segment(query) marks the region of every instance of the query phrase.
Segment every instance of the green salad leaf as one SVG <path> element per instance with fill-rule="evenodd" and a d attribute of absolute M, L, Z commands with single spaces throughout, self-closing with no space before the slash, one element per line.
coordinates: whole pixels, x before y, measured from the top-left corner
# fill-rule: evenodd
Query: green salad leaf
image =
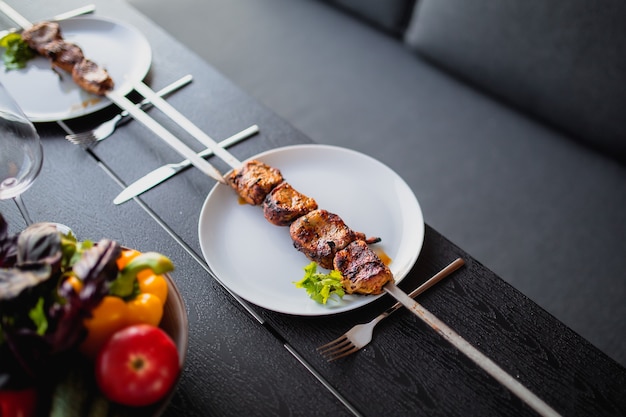
<path fill-rule="evenodd" d="M 293 281 L 297 288 L 304 288 L 307 292 L 310 298 L 321 304 L 326 304 L 327 302 L 333 295 L 341 299 L 345 294 L 341 281 L 342 277 L 339 271 L 333 270 L 326 274 L 317 272 L 317 263 L 313 262 L 304 267 L 305 275 L 300 281 Z"/>
<path fill-rule="evenodd" d="M 44 306 L 45 301 L 43 297 L 40 297 L 36 305 L 29 311 L 29 316 L 36 326 L 36 333 L 41 336 L 45 334 L 48 328 L 48 321 L 46 316 L 46 312 Z"/>
<path fill-rule="evenodd" d="M 18 33 L 10 33 L 1 39 L 0 40 L 0 47 L 4 48 L 5 50 L 2 57 L 6 70 L 19 69 L 24 68 L 29 60 L 35 57 L 35 53 L 22 38 L 22 36 Z"/>

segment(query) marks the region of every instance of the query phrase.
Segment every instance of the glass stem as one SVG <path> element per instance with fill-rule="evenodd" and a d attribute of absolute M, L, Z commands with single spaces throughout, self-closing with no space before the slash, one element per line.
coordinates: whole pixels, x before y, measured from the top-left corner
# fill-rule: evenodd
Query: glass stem
<path fill-rule="evenodd" d="M 27 210 L 20 195 L 17 195 L 17 196 L 13 198 L 27 226 L 29 226 L 33 223 Z"/>

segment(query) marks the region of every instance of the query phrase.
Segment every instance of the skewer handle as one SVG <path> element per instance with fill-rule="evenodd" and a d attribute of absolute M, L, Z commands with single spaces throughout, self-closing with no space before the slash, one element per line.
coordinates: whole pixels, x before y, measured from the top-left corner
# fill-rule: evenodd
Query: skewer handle
<path fill-rule="evenodd" d="M 6 3 L 4 1 L 0 0 L 0 11 L 12 20 L 19 26 L 23 29 L 28 29 L 34 25 L 27 19 Z"/>
<path fill-rule="evenodd" d="M 391 281 L 382 288 L 406 307 L 421 320 L 427 324 L 445 339 L 465 355 L 539 414 L 546 417 L 558 417 L 561 415 L 531 391 L 510 375 L 489 358 L 473 346 L 461 336 L 453 330 L 420 304 L 411 298 Z"/>
<path fill-rule="evenodd" d="M 164 140 L 169 145 L 181 155 L 188 159 L 192 164 L 204 173 L 219 182 L 226 183 L 221 173 L 207 161 L 198 155 L 190 148 L 179 139 L 152 118 L 137 106 L 125 97 L 113 91 L 107 93 L 107 97 L 122 109 L 127 111 L 133 118 L 141 123 Z"/>
<path fill-rule="evenodd" d="M 216 156 L 217 156 L 233 168 L 238 168 L 242 166 L 241 162 L 230 153 L 224 149 L 213 139 L 204 132 L 186 117 L 163 99 L 156 94 L 152 89 L 142 82 L 139 81 L 134 83 L 134 89 L 153 103 L 155 107 L 160 110 L 180 126 L 208 148 L 212 150 Z"/>

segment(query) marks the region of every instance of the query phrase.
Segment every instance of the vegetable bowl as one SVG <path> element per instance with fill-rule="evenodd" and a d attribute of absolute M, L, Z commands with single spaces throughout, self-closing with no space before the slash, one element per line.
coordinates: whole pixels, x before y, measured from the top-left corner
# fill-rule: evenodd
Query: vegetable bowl
<path fill-rule="evenodd" d="M 60 233 L 51 223 L 34 224 L 15 236 L 8 236 L 6 223 L 0 214 L 0 413 L 3 417 L 59 415 L 70 416 L 157 416 L 162 414 L 173 394 L 186 358 L 188 334 L 188 322 L 184 302 L 170 274 L 174 267 L 170 259 L 156 252 L 140 252 L 126 248 L 109 239 L 79 242 L 73 235 Z"/>
<path fill-rule="evenodd" d="M 178 351 L 179 357 L 179 364 L 181 371 L 184 367 L 186 357 L 188 342 L 188 318 L 183 298 L 180 293 L 174 282 L 169 274 L 165 274 L 169 290 L 168 298 L 164 306 L 163 317 L 159 326 L 171 337 Z M 175 387 L 173 387 L 166 398 L 158 403 L 152 414 L 154 416 L 160 416 L 166 408 L 174 393 Z"/>

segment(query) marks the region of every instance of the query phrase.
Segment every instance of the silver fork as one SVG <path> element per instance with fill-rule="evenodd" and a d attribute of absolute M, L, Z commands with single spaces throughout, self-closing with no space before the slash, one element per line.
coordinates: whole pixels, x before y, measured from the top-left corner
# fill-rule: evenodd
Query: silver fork
<path fill-rule="evenodd" d="M 117 127 L 131 119 L 130 115 L 127 111 L 123 111 L 94 129 L 89 131 L 71 134 L 66 135 L 66 139 L 72 143 L 78 145 L 87 146 L 91 146 L 96 143 L 107 138 L 114 132 Z M 163 97 L 192 82 L 192 75 L 187 75 L 170 84 L 157 92 L 159 96 Z M 153 105 L 147 98 L 139 103 L 140 108 L 145 109 L 149 108 Z"/>
<path fill-rule="evenodd" d="M 318 347 L 317 350 L 326 360 L 330 362 L 349 355 L 363 348 L 371 342 L 374 328 L 381 321 L 390 315 L 401 307 L 401 303 L 397 303 L 367 323 L 356 325 L 340 337 L 324 345 Z M 465 261 L 459 257 L 423 284 L 411 292 L 409 296 L 413 298 L 422 293 L 464 265 Z"/>

